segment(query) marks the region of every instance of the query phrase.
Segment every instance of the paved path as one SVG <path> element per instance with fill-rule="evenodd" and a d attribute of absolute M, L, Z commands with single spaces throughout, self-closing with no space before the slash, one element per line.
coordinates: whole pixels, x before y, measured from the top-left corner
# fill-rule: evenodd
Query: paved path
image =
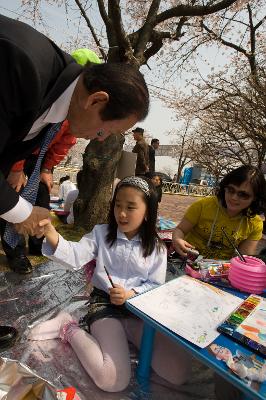
<path fill-rule="evenodd" d="M 159 214 L 165 218 L 170 219 L 171 219 L 176 222 L 179 222 L 182 218 L 188 206 L 198 199 L 198 197 L 196 197 L 180 195 L 163 194 L 162 199 L 162 201 L 159 207 Z"/>

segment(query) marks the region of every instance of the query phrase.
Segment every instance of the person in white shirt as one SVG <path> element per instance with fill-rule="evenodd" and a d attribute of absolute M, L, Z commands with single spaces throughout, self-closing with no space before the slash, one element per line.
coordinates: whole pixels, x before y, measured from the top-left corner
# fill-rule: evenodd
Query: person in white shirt
<path fill-rule="evenodd" d="M 87 234 L 78 242 L 69 242 L 59 235 L 49 220 L 42 220 L 39 225 L 39 235 L 46 235 L 46 241 L 43 245 L 43 254 L 69 268 L 78 269 L 91 260 L 96 258 L 96 265 L 92 279 L 93 289 L 90 301 L 88 314 L 80 320 L 79 324 L 66 312 L 60 312 L 56 318 L 41 323 L 32 329 L 28 339 L 35 340 L 44 340 L 58 338 L 69 343 L 87 372 L 98 387 L 109 392 L 116 392 L 125 389 L 129 383 L 131 374 L 128 340 L 139 347 L 142 333 L 142 322 L 127 311 L 124 304 L 127 299 L 138 294 L 156 287 L 165 282 L 167 259 L 166 248 L 159 238 L 156 231 L 157 207 L 157 198 L 152 184 L 145 178 L 132 176 L 124 179 L 118 183 L 111 204 L 108 224 L 96 225 L 91 233 Z M 190 367 L 190 360 L 186 352 L 165 336 L 157 332 L 155 339 L 152 366 L 156 373 L 172 383 L 181 384 L 188 378 Z"/>
<path fill-rule="evenodd" d="M 78 171 L 76 178 L 77 189 L 72 190 L 69 192 L 68 193 L 66 199 L 64 203 L 64 211 L 69 212 L 69 215 L 68 215 L 66 220 L 67 224 L 74 224 L 74 218 L 73 205 L 78 196 L 80 185 L 82 177 L 82 170 Z"/>
<path fill-rule="evenodd" d="M 66 176 L 65 176 L 63 181 L 60 185 L 59 188 L 59 192 L 58 194 L 59 200 L 64 201 L 66 200 L 67 196 L 70 191 L 76 190 L 76 186 L 72 181 L 71 183 L 70 176 L 68 175 Z"/>

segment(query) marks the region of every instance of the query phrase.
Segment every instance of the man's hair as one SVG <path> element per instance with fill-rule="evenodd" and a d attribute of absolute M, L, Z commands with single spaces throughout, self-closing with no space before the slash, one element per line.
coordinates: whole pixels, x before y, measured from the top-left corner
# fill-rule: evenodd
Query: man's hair
<path fill-rule="evenodd" d="M 137 127 L 132 130 L 133 133 L 137 133 L 143 135 L 144 131 L 144 129 L 140 127 Z"/>
<path fill-rule="evenodd" d="M 136 115 L 138 120 L 142 120 L 147 116 L 149 109 L 149 92 L 143 76 L 135 66 L 123 63 L 116 63 L 94 64 L 89 63 L 84 67 L 83 74 L 83 82 L 90 95 L 91 94 L 100 91 L 106 92 L 109 96 L 109 100 L 100 114 L 103 120 L 115 120 L 124 119 L 132 115 Z"/>
<path fill-rule="evenodd" d="M 155 138 L 151 140 L 151 146 L 154 142 L 155 143 L 159 142 L 159 139 L 155 139 Z"/>

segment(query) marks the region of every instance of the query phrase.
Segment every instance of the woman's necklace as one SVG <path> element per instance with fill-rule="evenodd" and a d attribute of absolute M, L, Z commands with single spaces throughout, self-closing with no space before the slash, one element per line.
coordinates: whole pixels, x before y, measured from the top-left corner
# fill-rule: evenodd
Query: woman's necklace
<path fill-rule="evenodd" d="M 218 202 L 218 205 L 215 217 L 212 224 L 210 233 L 209 238 L 207 243 L 207 247 L 210 248 L 211 243 L 214 232 L 220 209 L 220 205 Z M 238 227 L 236 231 L 236 235 L 239 231 L 243 220 L 243 216 L 242 216 L 239 223 Z"/>

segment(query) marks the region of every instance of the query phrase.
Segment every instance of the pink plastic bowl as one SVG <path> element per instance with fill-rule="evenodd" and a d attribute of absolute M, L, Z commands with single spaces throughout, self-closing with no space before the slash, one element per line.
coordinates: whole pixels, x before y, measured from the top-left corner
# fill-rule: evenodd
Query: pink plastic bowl
<path fill-rule="evenodd" d="M 229 280 L 232 286 L 238 289 L 246 292 L 251 293 L 259 294 L 263 292 L 266 287 L 266 267 L 265 263 L 261 260 L 255 257 L 249 256 L 244 256 L 247 262 L 241 261 L 240 257 L 235 257 L 231 259 L 231 267 L 229 271 Z"/>

